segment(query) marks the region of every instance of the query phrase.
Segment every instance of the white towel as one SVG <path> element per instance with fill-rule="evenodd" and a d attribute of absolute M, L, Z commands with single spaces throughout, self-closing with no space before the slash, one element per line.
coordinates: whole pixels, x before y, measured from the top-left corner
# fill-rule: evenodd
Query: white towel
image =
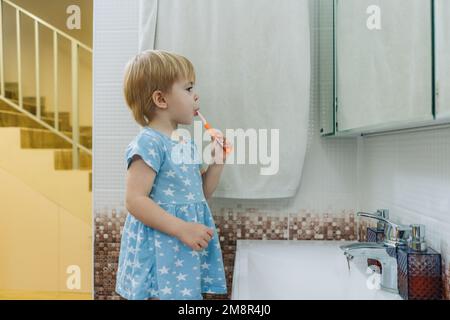
<path fill-rule="evenodd" d="M 140 50 L 151 49 L 161 49 L 176 52 L 185 56 L 193 62 L 197 77 L 196 91 L 200 94 L 200 109 L 211 124 L 225 133 L 225 129 L 266 129 L 270 146 L 271 129 L 279 129 L 279 169 L 275 175 L 261 175 L 261 169 L 269 165 L 261 165 L 259 157 L 256 164 L 244 164 L 227 164 L 222 175 L 222 179 L 215 193 L 216 197 L 253 199 L 266 198 L 282 198 L 294 196 L 300 183 L 306 148 L 310 97 L 310 41 L 308 0 L 283 0 L 274 4 L 273 0 L 189 0 L 142 0 L 140 15 Z"/>

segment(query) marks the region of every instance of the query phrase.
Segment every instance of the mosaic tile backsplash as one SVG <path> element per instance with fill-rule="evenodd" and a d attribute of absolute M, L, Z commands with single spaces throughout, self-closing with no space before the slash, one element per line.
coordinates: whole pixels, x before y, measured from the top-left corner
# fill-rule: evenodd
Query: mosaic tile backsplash
<path fill-rule="evenodd" d="M 364 218 L 357 223 L 354 210 L 344 210 L 337 212 L 321 213 L 302 210 L 298 212 L 286 213 L 263 211 L 251 208 L 243 209 L 239 208 L 228 208 L 212 209 L 215 222 L 219 235 L 227 281 L 228 295 L 220 295 L 204 294 L 204 299 L 231 299 L 233 269 L 236 249 L 236 239 L 260 240 L 358 240 L 365 241 L 367 226 L 374 226 L 373 222 Z M 95 299 L 109 299 L 118 300 L 123 299 L 114 292 L 115 285 L 115 278 L 119 253 L 121 232 L 126 216 L 126 210 L 104 210 L 96 213 L 95 224 L 95 258 L 94 262 L 95 282 Z M 443 263 L 444 296 L 449 300 L 450 284 L 450 264 Z"/>

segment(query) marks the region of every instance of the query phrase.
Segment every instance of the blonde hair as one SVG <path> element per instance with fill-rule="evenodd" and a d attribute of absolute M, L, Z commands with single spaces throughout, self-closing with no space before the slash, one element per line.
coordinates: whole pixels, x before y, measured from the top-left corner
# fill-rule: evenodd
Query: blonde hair
<path fill-rule="evenodd" d="M 185 80 L 195 82 L 195 73 L 192 63 L 186 58 L 180 55 L 166 51 L 160 50 L 147 50 L 138 54 L 128 62 L 125 69 L 124 84 L 124 94 L 126 102 L 133 114 L 134 119 L 142 126 L 147 126 L 152 116 L 153 111 L 156 107 L 152 97 L 153 94 L 157 89 L 165 93 L 170 93 L 174 83 L 179 80 Z"/>

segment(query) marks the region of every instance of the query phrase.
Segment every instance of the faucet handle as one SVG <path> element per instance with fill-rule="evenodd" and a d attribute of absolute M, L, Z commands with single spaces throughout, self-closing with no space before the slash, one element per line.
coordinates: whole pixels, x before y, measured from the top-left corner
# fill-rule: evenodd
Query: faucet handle
<path fill-rule="evenodd" d="M 411 234 L 409 239 L 408 240 L 408 247 L 416 251 L 426 251 L 427 247 L 427 244 L 425 240 L 425 226 L 422 224 L 412 224 L 411 227 Z"/>
<path fill-rule="evenodd" d="M 376 212 L 382 217 L 386 219 L 389 219 L 389 209 L 377 209 L 377 211 Z"/>
<path fill-rule="evenodd" d="M 366 217 L 375 219 L 383 222 L 387 224 L 397 225 L 388 219 L 389 213 L 390 212 L 386 209 L 379 209 L 375 212 L 377 213 L 358 212 L 357 215 L 358 216 Z M 387 217 L 384 216 L 388 215 L 387 216 Z"/>
<path fill-rule="evenodd" d="M 387 209 L 377 209 L 376 213 L 381 217 L 385 219 L 389 219 L 389 210 Z M 378 219 L 377 225 L 377 229 L 380 230 L 384 230 L 386 227 L 386 222 L 379 220 Z"/>
<path fill-rule="evenodd" d="M 400 246 L 404 247 L 407 246 L 407 242 L 410 236 L 412 227 L 408 225 L 394 224 L 387 224 L 386 228 L 384 231 L 384 243 L 388 245 L 397 247 Z"/>

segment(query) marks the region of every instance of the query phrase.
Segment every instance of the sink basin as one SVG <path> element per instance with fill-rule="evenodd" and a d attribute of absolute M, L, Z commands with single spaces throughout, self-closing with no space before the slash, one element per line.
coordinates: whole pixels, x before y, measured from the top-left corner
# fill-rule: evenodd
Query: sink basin
<path fill-rule="evenodd" d="M 301 241 L 279 240 L 237 240 L 237 247 L 233 278 L 232 299 L 237 300 L 251 299 L 271 300 L 284 299 L 288 300 L 315 299 L 339 300 L 344 299 L 391 300 L 400 300 L 401 296 L 377 288 L 377 275 L 367 271 L 367 259 L 361 258 L 356 258 L 351 261 L 349 270 L 346 258 L 339 246 L 354 243 L 347 241 Z"/>

